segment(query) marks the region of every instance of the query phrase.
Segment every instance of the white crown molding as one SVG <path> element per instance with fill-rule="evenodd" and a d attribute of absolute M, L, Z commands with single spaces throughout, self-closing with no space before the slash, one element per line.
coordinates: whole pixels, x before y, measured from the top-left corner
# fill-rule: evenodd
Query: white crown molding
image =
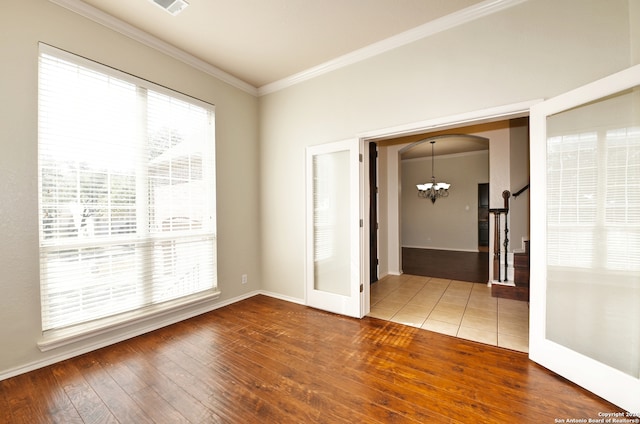
<path fill-rule="evenodd" d="M 218 68 L 189 54 L 184 51 L 149 34 L 88 4 L 78 0 L 48 0 L 51 2 L 74 12 L 95 22 L 120 33 L 130 38 L 179 60 L 228 84 L 255 96 L 259 95 L 257 88 Z"/>
<path fill-rule="evenodd" d="M 321 75 L 361 61 L 438 33 L 474 20 L 506 9 L 529 0 L 487 0 L 485 1 L 429 22 L 415 28 L 360 49 L 288 77 L 259 87 L 258 92 L 259 96 L 275 92 Z"/>
<path fill-rule="evenodd" d="M 269 94 L 375 56 L 446 30 L 511 7 L 529 0 L 487 0 L 470 7 L 440 18 L 405 32 L 360 49 L 306 70 L 275 82 L 257 88 L 222 70 L 131 25 L 79 0 L 48 0 L 54 3 L 150 47 L 155 49 L 219 79 L 254 96 Z"/>

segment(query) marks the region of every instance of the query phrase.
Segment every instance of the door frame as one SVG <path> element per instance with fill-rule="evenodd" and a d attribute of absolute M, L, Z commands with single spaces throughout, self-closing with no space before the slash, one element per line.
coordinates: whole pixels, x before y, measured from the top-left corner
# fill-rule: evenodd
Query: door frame
<path fill-rule="evenodd" d="M 362 133 L 358 135 L 363 145 L 375 141 L 381 141 L 433 131 L 443 130 L 472 125 L 524 117 L 528 117 L 532 106 L 542 101 L 541 98 L 532 100 L 431 119 Z M 406 145 L 395 145 L 387 147 L 387 177 L 386 186 L 388 190 L 385 203 L 378 204 L 381 225 L 378 232 L 386 232 L 385 236 L 379 235 L 378 240 L 387 240 L 388 249 L 382 249 L 378 245 L 378 253 L 388 251 L 384 260 L 380 257 L 380 262 L 386 264 L 386 274 L 393 275 L 402 275 L 402 250 L 401 227 L 401 199 L 400 182 L 401 164 L 400 149 Z M 361 192 L 363 204 L 368 205 L 369 197 L 369 184 L 367 178 Z M 365 296 L 364 302 L 366 310 L 370 310 L 370 301 L 369 296 Z M 368 267 L 369 259 L 367 251 L 363 261 Z M 361 149 L 367 157 L 369 149 Z M 368 163 L 368 157 L 364 159 L 365 168 Z M 380 273 L 379 277 L 383 277 L 385 273 Z M 491 266 L 489 279 L 491 280 Z M 383 210 L 385 215 L 383 220 Z"/>
<path fill-rule="evenodd" d="M 368 216 L 370 220 L 369 225 L 364 228 L 369 228 L 369 241 L 367 244 L 369 251 L 369 277 L 364 281 L 370 284 L 378 280 L 378 267 L 379 263 L 378 254 L 378 183 L 377 179 L 378 175 L 377 166 L 378 150 L 376 142 L 371 141 L 367 143 L 368 163 L 369 168 L 367 174 L 368 181 L 369 185 L 368 190 L 369 194 L 368 211 Z"/>
<path fill-rule="evenodd" d="M 442 130 L 509 119 L 528 117 L 532 106 L 542 101 L 542 99 L 532 100 L 458 114 L 360 133 L 355 137 L 359 140 L 360 160 L 360 188 L 359 192 L 360 214 L 362 222 L 360 234 L 360 277 L 363 287 L 360 297 L 360 318 L 370 313 L 370 273 L 369 269 L 370 259 L 369 241 L 370 216 L 366 212 L 370 204 L 369 157 L 368 143 L 431 131 Z M 387 157 L 387 182 L 388 192 L 386 203 L 378 202 L 379 217 L 386 211 L 386 226 L 381 225 L 378 229 L 379 233 L 384 231 L 387 235 L 378 237 L 378 244 L 382 238 L 387 241 L 389 249 L 382 249 L 378 246 L 378 252 L 388 251 L 385 260 L 387 270 L 386 274 L 401 275 L 401 248 L 402 244 L 400 228 L 401 205 L 400 198 L 401 194 L 399 185 L 401 164 L 400 150 L 402 146 L 393 146 Z M 305 282 L 305 304 L 308 298 L 307 286 Z M 310 271 L 306 270 L 305 275 Z"/>

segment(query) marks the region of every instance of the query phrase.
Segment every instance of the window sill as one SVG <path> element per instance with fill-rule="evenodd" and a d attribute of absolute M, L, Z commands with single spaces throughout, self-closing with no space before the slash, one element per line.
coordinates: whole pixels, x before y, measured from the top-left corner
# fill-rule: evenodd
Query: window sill
<path fill-rule="evenodd" d="M 190 314 L 188 310 L 219 298 L 221 291 L 214 291 L 197 294 L 183 299 L 179 299 L 148 307 L 137 311 L 133 311 L 65 329 L 48 331 L 37 344 L 39 349 L 44 352 L 119 330 L 124 329 L 133 332 L 138 331 L 133 336 L 177 322 L 202 313 L 201 311 Z M 154 327 L 140 332 L 138 327 L 148 325 L 151 320 Z"/>

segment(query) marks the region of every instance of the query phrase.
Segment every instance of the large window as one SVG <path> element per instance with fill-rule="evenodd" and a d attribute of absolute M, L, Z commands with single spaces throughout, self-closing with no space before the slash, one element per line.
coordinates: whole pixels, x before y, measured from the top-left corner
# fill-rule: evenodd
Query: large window
<path fill-rule="evenodd" d="M 214 127 L 213 106 L 45 45 L 41 45 L 39 73 L 39 177 L 40 247 L 42 325 L 44 331 L 73 327 L 98 320 L 200 298 L 217 291 L 216 250 Z"/>

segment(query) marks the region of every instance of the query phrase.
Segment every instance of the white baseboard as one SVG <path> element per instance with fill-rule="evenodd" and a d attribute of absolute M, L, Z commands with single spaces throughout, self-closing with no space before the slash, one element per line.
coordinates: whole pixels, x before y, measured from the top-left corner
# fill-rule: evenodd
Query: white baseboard
<path fill-rule="evenodd" d="M 503 282 L 497 281 L 493 281 L 492 280 L 491 285 L 500 285 L 504 286 L 515 287 L 516 286 L 515 282 L 511 281 L 501 281 Z"/>
<path fill-rule="evenodd" d="M 296 298 L 288 296 L 286 296 L 276 293 L 268 291 L 261 290 L 257 293 L 255 294 L 260 294 L 281 300 L 302 305 L 306 305 L 306 303 L 305 299 Z"/>
<path fill-rule="evenodd" d="M 127 330 L 121 331 L 111 336 L 107 335 L 102 337 L 97 341 L 92 343 L 86 344 L 79 348 L 73 349 L 57 355 L 49 356 L 45 359 L 31 362 L 22 366 L 6 370 L 0 374 L 0 381 L 41 368 L 105 347 L 156 330 L 214 310 L 246 299 L 261 293 L 260 291 L 253 291 L 243 295 L 225 300 L 218 303 L 202 305 L 201 307 L 168 316 L 155 320 L 149 320 L 145 325 Z M 129 327 L 133 327 L 140 323 L 132 322 Z M 289 300 L 284 298 L 281 300 Z"/>
<path fill-rule="evenodd" d="M 403 245 L 402 248 L 413 248 L 417 249 L 436 250 L 448 251 L 461 252 L 469 252 L 476 253 L 480 251 L 477 248 L 475 249 L 458 249 L 441 247 L 433 246 L 419 246 L 407 245 Z"/>
<path fill-rule="evenodd" d="M 391 272 L 384 273 L 379 275 L 378 277 L 378 281 L 382 279 L 387 276 L 398 276 L 403 275 L 403 272 L 395 272 L 389 271 Z"/>

